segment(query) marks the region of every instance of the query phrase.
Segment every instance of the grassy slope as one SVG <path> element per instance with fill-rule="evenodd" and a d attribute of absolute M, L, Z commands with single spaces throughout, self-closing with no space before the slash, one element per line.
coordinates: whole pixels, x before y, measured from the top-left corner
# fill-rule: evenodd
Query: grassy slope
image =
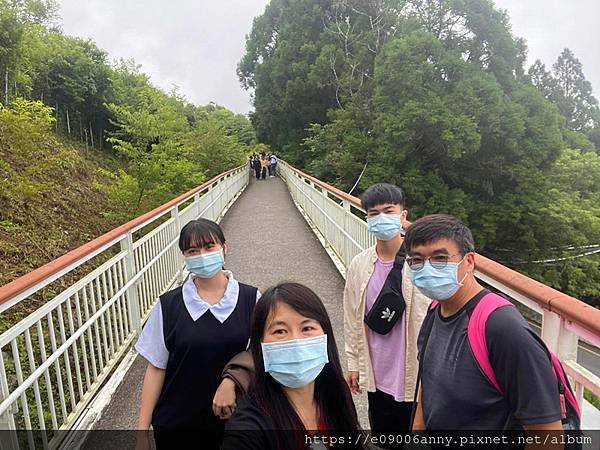
<path fill-rule="evenodd" d="M 0 286 L 7 283 L 79 246 L 109 230 L 114 226 L 100 215 L 108 207 L 106 195 L 94 187 L 94 181 L 99 181 L 98 168 L 115 165 L 115 160 L 106 161 L 106 155 L 85 152 L 75 148 L 79 154 L 80 160 L 76 166 L 56 175 L 52 180 L 57 186 L 44 192 L 36 198 L 30 199 L 22 205 L 3 204 L 0 214 Z"/>
<path fill-rule="evenodd" d="M 103 183 L 109 182 L 98 173 L 99 169 L 113 169 L 118 166 L 118 161 L 107 153 L 91 149 L 87 151 L 76 144 L 69 143 L 59 139 L 57 151 L 71 148 L 73 157 L 69 164 L 57 167 L 48 173 L 40 175 L 39 181 L 50 182 L 55 186 L 30 199 L 10 197 L 0 194 L 0 286 L 7 283 L 103 234 L 118 225 L 103 217 L 102 213 L 108 209 L 109 203 L 107 195 L 96 187 L 98 182 Z M 23 161 L 17 150 L 0 141 L 0 157 L 22 170 Z M 0 328 L 15 319 L 11 309 L 0 317 Z M 22 311 L 15 311 L 18 317 L 40 304 L 35 300 Z M 39 301 L 48 300 L 40 297 Z"/>

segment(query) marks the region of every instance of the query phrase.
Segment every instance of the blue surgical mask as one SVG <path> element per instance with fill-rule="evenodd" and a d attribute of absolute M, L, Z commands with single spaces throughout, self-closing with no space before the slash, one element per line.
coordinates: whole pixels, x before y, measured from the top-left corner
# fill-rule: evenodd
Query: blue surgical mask
<path fill-rule="evenodd" d="M 201 278 L 211 278 L 221 270 L 224 264 L 223 250 L 221 248 L 220 250 L 195 256 L 190 256 L 185 258 L 186 267 L 189 272 Z"/>
<path fill-rule="evenodd" d="M 462 281 L 466 278 L 467 273 L 460 282 L 458 279 L 457 273 L 458 265 L 464 261 L 464 257 L 459 263 L 452 262 L 448 262 L 445 267 L 441 269 L 436 269 L 427 260 L 421 270 L 411 270 L 411 278 L 413 283 L 425 296 L 435 300 L 442 301 L 446 300 L 453 296 L 459 289 L 462 285 Z"/>
<path fill-rule="evenodd" d="M 291 388 L 297 388 L 305 386 L 314 381 L 321 372 L 328 360 L 327 347 L 327 336 L 326 334 L 312 338 L 299 339 L 279 342 L 265 343 L 261 343 L 265 369 L 277 382 L 284 386 Z"/>
<path fill-rule="evenodd" d="M 397 214 L 384 214 L 382 213 L 374 217 L 368 219 L 368 231 L 375 236 L 377 240 L 387 241 L 393 238 L 402 231 L 401 216 Z"/>

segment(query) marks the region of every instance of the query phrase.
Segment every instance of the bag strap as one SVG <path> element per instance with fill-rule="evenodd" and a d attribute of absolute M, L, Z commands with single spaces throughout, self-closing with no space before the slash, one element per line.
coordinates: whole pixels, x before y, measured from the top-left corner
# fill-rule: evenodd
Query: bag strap
<path fill-rule="evenodd" d="M 489 352 L 486 341 L 485 328 L 487 320 L 491 314 L 499 308 L 507 306 L 515 307 L 512 303 L 498 295 L 493 293 L 489 293 L 480 299 L 469 317 L 467 333 L 470 347 L 477 364 L 494 387 L 503 395 L 505 395 L 497 379 L 489 358 Z"/>
<path fill-rule="evenodd" d="M 564 371 L 562 364 L 556 355 L 548 350 L 550 356 L 554 374 L 559 382 L 559 389 L 562 385 L 562 390 L 565 392 L 560 392 L 561 395 L 564 395 L 567 401 L 572 407 L 578 417 L 581 417 L 581 410 L 567 377 Z"/>
<path fill-rule="evenodd" d="M 403 268 L 406 256 L 406 247 L 403 242 L 398 252 L 396 253 L 392 268 L 388 274 L 381 289 L 370 310 L 365 316 L 365 323 L 375 332 L 382 333 L 372 322 L 373 318 L 377 324 L 382 304 L 385 306 L 385 299 L 393 298 L 395 302 L 395 311 L 399 312 L 388 320 L 393 328 L 394 326 L 406 309 L 406 302 L 402 291 L 403 275 Z"/>
<path fill-rule="evenodd" d="M 499 384 L 489 358 L 489 352 L 485 336 L 485 324 L 490 315 L 496 310 L 505 306 L 515 306 L 510 302 L 495 293 L 489 293 L 481 299 L 475 308 L 469 320 L 468 331 L 468 340 L 473 354 L 477 363 L 488 379 L 502 395 L 505 395 Z M 568 403 L 571 405 L 578 417 L 581 417 L 581 411 L 578 403 L 574 395 L 561 363 L 557 356 L 549 350 L 543 341 L 542 342 L 551 362 L 553 373 L 558 383 L 561 390 L 560 395 L 565 397 Z"/>

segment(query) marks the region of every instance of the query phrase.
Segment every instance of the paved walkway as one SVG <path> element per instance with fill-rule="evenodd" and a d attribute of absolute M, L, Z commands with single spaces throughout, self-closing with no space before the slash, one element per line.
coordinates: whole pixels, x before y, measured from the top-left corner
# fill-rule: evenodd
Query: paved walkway
<path fill-rule="evenodd" d="M 344 355 L 342 294 L 345 283 L 327 254 L 294 204 L 283 181 L 277 177 L 259 181 L 254 179 L 226 215 L 222 223 L 229 249 L 226 265 L 240 281 L 257 286 L 261 291 L 281 281 L 294 281 L 302 283 L 313 289 L 324 302 L 329 312 L 344 368 L 346 363 Z M 101 430 L 130 430 L 136 428 L 139 410 L 141 389 L 146 363 L 139 355 L 94 429 Z M 365 395 L 355 398 L 363 427 L 368 427 Z M 102 448 L 106 448 L 106 434 L 102 438 Z M 125 435 L 113 434 L 111 440 Z M 85 448 L 97 447 L 90 442 Z"/>

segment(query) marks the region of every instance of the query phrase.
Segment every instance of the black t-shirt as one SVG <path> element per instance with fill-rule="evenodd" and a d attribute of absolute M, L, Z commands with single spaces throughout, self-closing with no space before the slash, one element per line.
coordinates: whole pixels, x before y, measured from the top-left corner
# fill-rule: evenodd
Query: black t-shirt
<path fill-rule="evenodd" d="M 490 361 L 504 395 L 497 391 L 478 366 L 468 342 L 467 331 L 469 317 L 477 303 L 489 291 L 483 290 L 453 315 L 446 318 L 442 317 L 440 305 L 428 315 L 421 329 L 418 342 L 419 353 L 423 355 L 423 343 L 428 321 L 433 320 L 433 324 L 422 363 L 422 403 L 425 426 L 429 430 L 499 430 L 522 429 L 521 425 L 548 423 L 561 420 L 558 386 L 553 374 L 549 356 L 543 344 L 515 307 L 501 307 L 490 315 L 486 323 L 486 339 Z"/>
<path fill-rule="evenodd" d="M 317 435 L 303 431 L 281 430 L 277 429 L 273 420 L 265 408 L 261 407 L 253 395 L 249 394 L 242 400 L 231 418 L 226 425 L 224 439 L 220 450 L 281 450 L 276 433 L 281 432 L 286 434 L 286 438 L 291 438 L 298 444 L 292 448 L 286 448 L 285 450 L 303 449 L 310 450 L 327 450 L 346 449 L 359 450 L 364 448 L 360 439 L 355 442 L 349 442 L 348 434 L 355 438 L 357 434 L 355 429 L 348 433 L 340 430 L 326 431 Z M 337 439 L 324 443 L 324 439 L 337 437 Z M 348 441 L 341 440 L 348 439 Z"/>
<path fill-rule="evenodd" d="M 274 430 L 274 425 L 272 419 L 259 407 L 257 403 L 250 394 L 242 400 L 236 409 L 233 415 L 226 424 L 225 435 L 221 450 L 275 450 L 277 447 L 272 430 Z"/>

